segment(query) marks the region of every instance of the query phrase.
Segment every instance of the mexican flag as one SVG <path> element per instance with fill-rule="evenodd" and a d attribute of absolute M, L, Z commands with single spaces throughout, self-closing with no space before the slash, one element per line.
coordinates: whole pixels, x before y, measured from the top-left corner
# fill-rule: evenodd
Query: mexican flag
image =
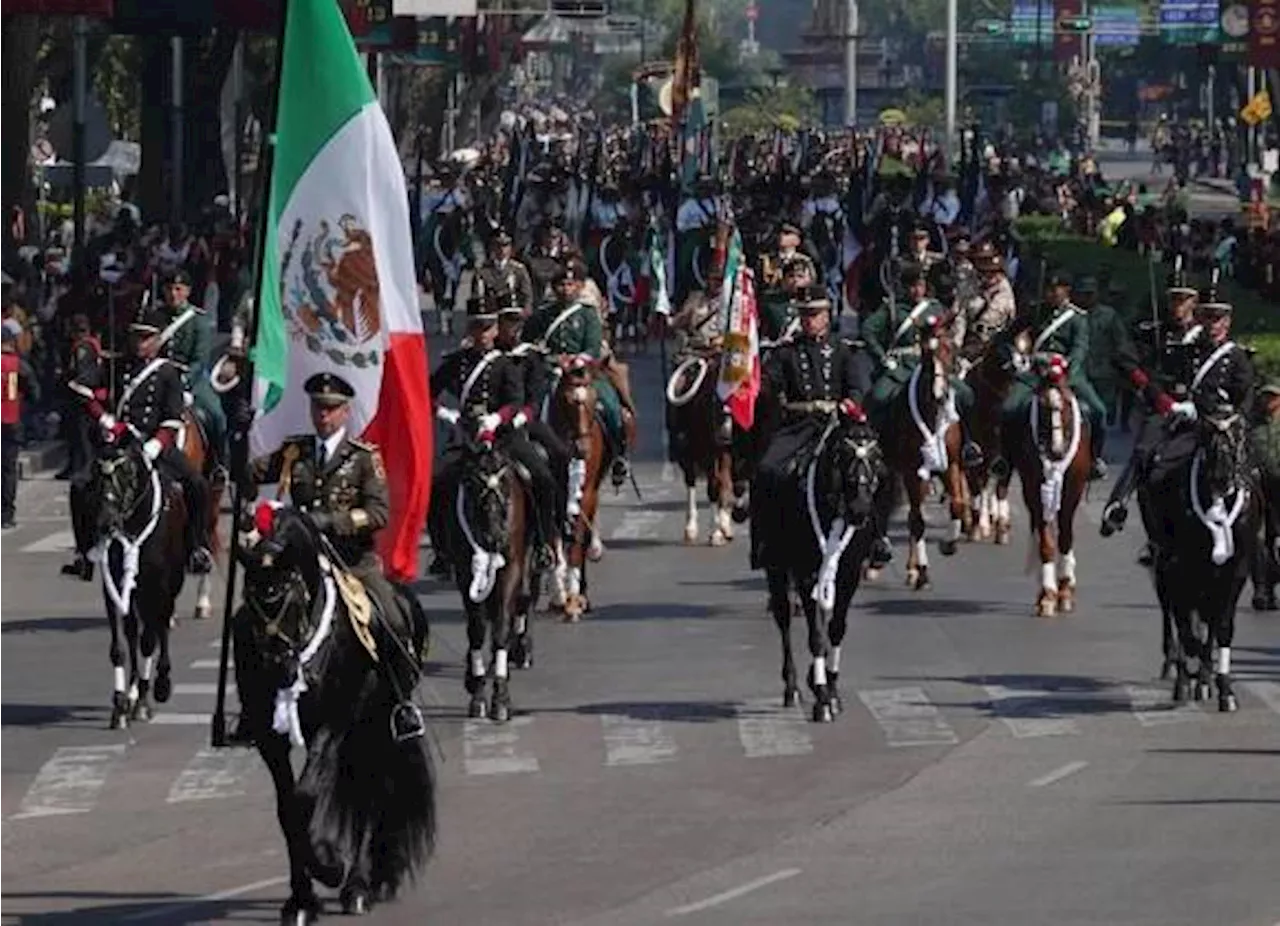
<path fill-rule="evenodd" d="M 276 147 L 270 180 L 264 261 L 254 353 L 256 419 L 250 434 L 253 455 L 276 451 L 288 436 L 313 432 L 304 382 L 315 372 L 330 371 L 346 379 L 356 391 L 347 433 L 380 446 L 390 489 L 390 525 L 380 533 L 380 550 L 389 576 L 403 581 L 418 575 L 418 544 L 429 504 L 433 440 L 425 338 L 418 303 L 405 176 L 392 135 L 336 0 L 288 0 L 277 113 Z"/>
<path fill-rule="evenodd" d="M 734 421 L 743 431 L 753 428 L 755 404 L 761 388 L 762 372 L 759 353 L 758 310 L 754 286 L 754 276 L 744 259 L 740 233 L 735 229 L 729 244 L 721 293 L 721 307 L 725 346 L 717 389 L 718 397 L 724 402 Z"/>

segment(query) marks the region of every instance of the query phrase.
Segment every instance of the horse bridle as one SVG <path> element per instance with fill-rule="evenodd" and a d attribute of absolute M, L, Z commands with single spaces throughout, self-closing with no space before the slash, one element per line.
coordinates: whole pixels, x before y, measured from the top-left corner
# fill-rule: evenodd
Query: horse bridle
<path fill-rule="evenodd" d="M 107 498 L 116 499 L 116 490 L 119 485 L 117 472 L 126 461 L 128 457 L 120 457 L 115 459 L 99 460 L 98 465 L 99 469 L 106 478 L 110 493 L 104 493 L 104 502 Z M 129 524 L 140 509 L 147 496 L 145 492 L 136 489 L 140 482 L 135 473 L 132 481 L 135 495 L 131 503 L 121 511 L 118 526 L 112 529 L 116 532 L 123 534 L 125 525 Z M 123 498 L 126 494 L 121 488 L 118 494 Z M 126 537 L 131 540 L 136 538 Z"/>

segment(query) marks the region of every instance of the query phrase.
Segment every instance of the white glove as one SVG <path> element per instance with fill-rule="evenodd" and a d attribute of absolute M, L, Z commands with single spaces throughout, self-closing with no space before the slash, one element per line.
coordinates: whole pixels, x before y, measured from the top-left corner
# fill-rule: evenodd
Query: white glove
<path fill-rule="evenodd" d="M 143 452 L 149 461 L 154 462 L 163 450 L 163 446 L 158 439 L 152 438 L 145 442 L 143 446 Z"/>
<path fill-rule="evenodd" d="M 116 419 L 109 413 L 105 413 L 98 418 L 98 422 L 105 431 L 109 431 L 113 430 L 116 424 Z"/>
<path fill-rule="evenodd" d="M 522 428 L 528 423 L 528 419 L 526 415 L 523 411 L 519 411 L 512 419 L 511 425 L 515 428 Z"/>
<path fill-rule="evenodd" d="M 242 326 L 233 324 L 230 341 L 230 349 L 234 351 L 239 351 L 243 349 L 244 345 L 244 330 Z"/>
<path fill-rule="evenodd" d="M 478 431 L 483 432 L 492 432 L 497 430 L 501 423 L 501 419 L 499 415 L 495 414 L 487 414 L 480 418 Z"/>
<path fill-rule="evenodd" d="M 1194 402 L 1190 401 L 1174 402 L 1170 410 L 1171 414 L 1191 420 L 1195 420 L 1198 416 Z"/>
<path fill-rule="evenodd" d="M 456 410 L 444 407 L 438 407 L 436 414 L 436 418 L 449 424 L 455 424 L 459 421 L 460 413 Z"/>
<path fill-rule="evenodd" d="M 885 358 L 884 365 L 885 370 L 890 371 L 895 371 L 899 366 L 898 362 L 895 358 L 890 356 Z"/>
<path fill-rule="evenodd" d="M 183 395 L 183 399 L 184 405 L 189 407 L 194 404 L 194 397 L 192 391 L 184 391 Z"/>

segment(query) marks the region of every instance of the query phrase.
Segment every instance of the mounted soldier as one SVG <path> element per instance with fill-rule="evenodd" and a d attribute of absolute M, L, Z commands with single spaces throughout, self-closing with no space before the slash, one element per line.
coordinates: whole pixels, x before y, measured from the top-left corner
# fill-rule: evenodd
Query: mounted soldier
<path fill-rule="evenodd" d="M 910 237 L 910 247 L 905 259 L 919 267 L 921 271 L 926 277 L 930 276 L 933 268 L 944 263 L 946 259 L 945 255 L 930 249 L 930 234 L 927 228 L 922 224 L 918 224 L 913 227 Z"/>
<path fill-rule="evenodd" d="M 526 312 L 532 311 L 535 302 L 532 278 L 526 266 L 514 257 L 514 243 L 511 234 L 505 229 L 499 229 L 492 239 L 493 253 L 477 272 L 483 288 L 484 297 L 503 304 L 511 304 L 510 299 L 514 298 L 516 305 Z"/>
<path fill-rule="evenodd" d="M 866 404 L 873 424 L 881 431 L 887 423 L 887 415 L 910 381 L 912 374 L 919 362 L 921 330 L 920 323 L 928 314 L 944 315 L 946 309 L 928 297 L 927 282 L 918 266 L 909 265 L 902 271 L 900 279 L 910 310 L 904 313 L 898 311 L 895 298 L 889 297 L 864 323 L 862 334 L 866 349 L 876 364 L 875 383 Z M 963 435 L 963 465 L 967 468 L 979 465 L 983 453 L 970 435 L 968 422 L 975 400 L 972 389 L 956 376 L 951 381 Z"/>
<path fill-rule="evenodd" d="M 761 339 L 773 342 L 779 341 L 799 324 L 794 310 L 794 301 L 797 295 L 806 290 L 814 281 L 810 264 L 806 263 L 802 255 L 794 255 L 781 266 L 781 286 L 767 291 L 761 296 L 759 319 Z"/>
<path fill-rule="evenodd" d="M 1050 276 L 1046 304 L 1037 316 L 1024 320 L 1033 333 L 1032 354 L 1059 354 L 1068 360 L 1068 384 L 1089 420 L 1092 457 L 1091 479 L 1101 478 L 1105 473 L 1105 465 L 1101 459 L 1102 444 L 1105 437 L 1106 409 L 1087 377 L 1089 346 L 1089 331 L 1087 317 L 1071 301 L 1072 279 L 1061 271 Z M 1003 426 L 1016 434 L 1026 427 L 1034 386 L 1025 373 L 1016 380 L 1005 401 L 1002 411 Z"/>
<path fill-rule="evenodd" d="M 465 346 L 445 356 L 431 376 L 431 395 L 437 399 L 448 392 L 459 404 L 456 412 L 437 405 L 437 417 L 455 424 L 462 422 L 465 431 L 473 424 L 475 431 L 492 439 L 501 424 L 515 424 L 518 418 L 527 419 L 523 390 L 516 368 L 495 345 L 498 332 L 497 314 L 476 297 L 467 305 L 468 333 Z M 448 551 L 449 527 L 461 460 L 460 448 L 454 445 L 444 452 L 440 470 L 433 482 L 433 496 L 428 527 L 433 547 L 437 552 L 430 571 L 437 575 L 449 574 L 452 559 Z"/>
<path fill-rule="evenodd" d="M 177 271 L 165 283 L 165 303 L 170 319 L 160 338 L 167 357 L 182 371 L 185 390 L 191 397 L 191 404 L 207 432 L 209 447 L 213 449 L 215 457 L 223 456 L 223 443 L 226 432 L 226 420 L 221 403 L 213 389 L 209 377 L 213 359 L 214 319 L 202 308 L 189 302 L 191 279 L 185 271 Z"/>
<path fill-rule="evenodd" d="M 525 330 L 525 339 L 546 348 L 548 361 L 574 355 L 587 355 L 600 364 L 600 374 L 595 383 L 601 413 L 607 436 L 615 451 L 612 473 L 613 484 L 621 485 L 629 475 L 630 469 L 626 456 L 635 428 L 634 404 L 630 400 L 629 384 L 619 384 L 615 371 L 608 363 L 599 314 L 581 298 L 586 271 L 581 262 L 575 259 L 561 269 L 554 284 L 556 298 L 534 314 Z"/>
<path fill-rule="evenodd" d="M 105 403 L 109 394 L 108 369 L 100 342 L 91 332 L 88 317 L 82 313 L 74 315 L 71 322 L 72 343 L 69 364 L 70 377 L 66 385 L 74 400 L 68 411 L 69 449 L 68 474 L 70 482 L 70 507 L 75 548 L 74 562 L 62 565 L 61 574 L 77 576 L 86 581 L 93 579 L 94 567 L 88 555 L 94 543 L 95 525 L 87 522 L 88 508 L 84 503 L 83 494 L 91 477 L 90 468 L 95 456 L 94 437 L 95 417 L 90 411 L 90 402 Z"/>
<path fill-rule="evenodd" d="M 772 549 L 769 541 L 780 542 L 775 515 L 785 499 L 796 499 L 802 468 L 801 457 L 812 449 L 829 414 L 838 408 L 850 416 L 864 417 L 853 375 L 852 354 L 830 330 L 831 303 L 819 289 L 811 288 L 798 304 L 801 332 L 794 340 L 779 345 L 769 356 L 764 369 L 765 389 L 781 406 L 784 422 L 774 433 L 760 460 L 750 493 L 751 511 L 751 565 L 752 569 L 768 568 L 781 551 Z"/>
<path fill-rule="evenodd" d="M 107 440 L 115 441 L 130 433 L 143 443 L 143 451 L 148 460 L 159 465 L 164 474 L 180 483 L 185 494 L 187 512 L 185 541 L 190 572 L 201 576 L 213 570 L 213 558 L 204 544 L 207 535 L 208 486 L 202 474 L 194 470 L 178 446 L 179 433 L 183 427 L 184 389 L 181 370 L 162 354 L 161 334 L 172 321 L 164 310 L 150 310 L 131 325 L 133 355 L 131 367 L 125 379 L 115 415 L 108 413 L 97 398 L 88 401 L 89 413 L 103 429 Z"/>
<path fill-rule="evenodd" d="M 1016 300 L 1012 286 L 1005 272 L 1003 259 L 991 242 L 984 242 L 974 255 L 973 266 L 978 276 L 977 293 L 966 302 L 962 298 L 956 324 L 960 330 L 957 334 L 963 357 L 972 362 L 984 353 L 995 338 L 1007 328 L 1017 314 Z"/>

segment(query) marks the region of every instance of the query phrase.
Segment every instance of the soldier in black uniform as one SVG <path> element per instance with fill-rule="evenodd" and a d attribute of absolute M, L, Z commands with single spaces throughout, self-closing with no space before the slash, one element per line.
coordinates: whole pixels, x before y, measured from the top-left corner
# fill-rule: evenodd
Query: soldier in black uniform
<path fill-rule="evenodd" d="M 109 440 L 121 439 L 132 430 L 142 440 L 145 455 L 160 466 L 161 472 L 179 481 L 183 488 L 187 507 L 186 536 L 190 573 L 205 574 L 212 570 L 213 559 L 204 542 L 207 537 L 208 488 L 203 476 L 193 468 L 177 445 L 184 408 L 184 386 L 181 371 L 172 361 L 160 356 L 160 334 L 168 323 L 168 314 L 160 310 L 151 310 L 130 326 L 133 337 L 133 365 L 125 380 L 115 416 L 108 414 L 96 398 L 89 401 L 89 411 L 107 433 Z"/>
<path fill-rule="evenodd" d="M 473 297 L 468 304 L 468 344 L 445 357 L 430 378 L 431 393 L 436 402 L 443 393 L 451 393 L 460 405 L 457 413 L 438 406 L 437 415 L 445 420 L 476 426 L 481 436 L 492 437 L 500 425 L 514 423 L 518 415 L 525 418 L 523 390 L 515 367 L 496 346 L 497 314 Z M 448 575 L 451 570 L 451 558 L 448 553 L 448 526 L 461 463 L 461 446 L 446 448 L 434 483 L 428 530 L 437 555 L 431 567 L 432 574 Z"/>
<path fill-rule="evenodd" d="M 777 537 L 778 529 L 766 519 L 765 501 L 769 513 L 781 510 L 784 489 L 796 485 L 795 458 L 819 436 L 826 414 L 838 408 L 850 415 L 862 415 L 860 392 L 856 388 L 852 353 L 830 330 L 830 301 L 820 287 L 811 287 L 797 305 L 801 321 L 801 332 L 795 339 L 781 344 L 769 355 L 763 373 L 767 383 L 765 389 L 783 407 L 783 422 L 762 454 L 750 492 L 751 510 L 751 569 L 766 568 L 773 552 L 767 545 L 768 537 Z M 823 403 L 810 411 L 787 410 L 796 403 Z"/>
<path fill-rule="evenodd" d="M 69 447 L 67 474 L 70 480 L 70 508 L 75 547 L 75 557 L 72 563 L 64 564 L 60 570 L 63 575 L 77 576 L 86 581 L 93 579 L 94 567 L 87 557 L 95 541 L 95 526 L 84 494 L 91 477 L 91 467 L 95 454 L 93 439 L 94 420 L 89 411 L 90 401 L 105 402 L 108 396 L 107 370 L 99 341 L 92 333 L 87 315 L 79 312 L 71 318 L 72 347 L 68 365 L 70 375 L 67 384 L 72 399 L 67 407 Z"/>
<path fill-rule="evenodd" d="M 538 505 L 546 508 L 545 516 L 551 531 L 543 536 L 549 541 L 559 533 L 566 517 L 568 468 L 574 451 L 541 417 L 541 411 L 552 387 L 551 372 L 534 344 L 521 340 L 525 314 L 520 306 L 510 302 L 499 309 L 497 347 L 506 352 L 507 361 L 513 365 L 521 385 L 526 420 L 523 429 L 528 439 L 542 448 L 547 456 L 547 462 L 535 457 L 538 467 L 529 470 L 540 484 L 551 491 L 538 490 Z M 522 441 L 515 451 L 522 452 L 526 444 Z"/>

